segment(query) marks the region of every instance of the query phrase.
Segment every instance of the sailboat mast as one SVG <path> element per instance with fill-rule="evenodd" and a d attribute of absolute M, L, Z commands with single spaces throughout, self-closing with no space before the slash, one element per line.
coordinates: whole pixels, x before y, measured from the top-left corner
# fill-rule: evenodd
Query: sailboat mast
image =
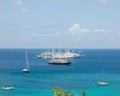
<path fill-rule="evenodd" d="M 52 42 L 52 49 L 53 47 L 52 52 L 52 60 L 56 59 L 55 58 L 55 53 L 54 42 Z"/>
<path fill-rule="evenodd" d="M 27 49 L 26 50 L 26 67 L 29 71 L 29 64 L 28 60 Z"/>

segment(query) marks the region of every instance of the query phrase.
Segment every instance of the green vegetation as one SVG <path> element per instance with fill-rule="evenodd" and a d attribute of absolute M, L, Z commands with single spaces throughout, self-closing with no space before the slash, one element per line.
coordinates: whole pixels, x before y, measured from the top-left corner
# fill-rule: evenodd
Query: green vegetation
<path fill-rule="evenodd" d="M 65 90 L 66 91 L 63 90 L 59 87 L 55 87 L 51 89 L 51 92 L 54 93 L 55 96 L 79 96 L 75 94 L 74 95 L 71 91 Z M 82 92 L 82 96 L 86 96 L 86 91 L 84 89 Z"/>
<path fill-rule="evenodd" d="M 84 89 L 82 92 L 82 96 L 86 96 L 86 91 Z"/>

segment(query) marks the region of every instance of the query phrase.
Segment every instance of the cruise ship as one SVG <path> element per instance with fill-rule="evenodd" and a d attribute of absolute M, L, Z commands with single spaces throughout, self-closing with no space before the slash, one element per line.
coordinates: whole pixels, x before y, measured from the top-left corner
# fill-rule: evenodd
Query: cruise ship
<path fill-rule="evenodd" d="M 66 52 L 55 52 L 57 53 L 49 52 L 44 52 L 36 56 L 39 58 L 42 58 L 47 59 L 52 58 L 54 54 L 54 58 L 75 58 L 80 57 L 80 54 L 74 52 L 70 52 L 69 50 Z"/>

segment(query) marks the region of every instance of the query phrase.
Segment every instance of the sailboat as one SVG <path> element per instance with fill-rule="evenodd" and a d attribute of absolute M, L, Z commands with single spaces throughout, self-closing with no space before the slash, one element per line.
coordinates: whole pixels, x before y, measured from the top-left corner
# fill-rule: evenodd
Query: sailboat
<path fill-rule="evenodd" d="M 21 71 L 25 73 L 29 73 L 30 72 L 29 68 L 29 64 L 28 60 L 27 49 L 26 52 L 26 61 L 25 68 Z"/>
<path fill-rule="evenodd" d="M 108 83 L 104 81 L 100 81 L 96 84 L 98 84 L 98 86 L 107 86 L 108 84 Z"/>
<path fill-rule="evenodd" d="M 1 88 L 4 90 L 12 90 L 16 88 L 12 86 L 11 86 L 5 86 Z"/>
<path fill-rule="evenodd" d="M 101 80 L 103 81 L 98 81 L 97 84 L 99 86 L 107 86 L 109 84 L 103 80 L 105 79 Z M 103 76 L 104 74 L 104 68 L 103 70 Z"/>

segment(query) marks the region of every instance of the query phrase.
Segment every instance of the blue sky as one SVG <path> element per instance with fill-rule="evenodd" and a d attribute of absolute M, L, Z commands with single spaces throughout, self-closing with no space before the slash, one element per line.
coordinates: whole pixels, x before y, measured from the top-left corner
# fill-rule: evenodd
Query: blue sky
<path fill-rule="evenodd" d="M 119 12 L 120 6 L 120 0 L 0 0 L 0 48 L 46 48 L 59 47 L 63 48 L 67 46 L 69 48 L 120 48 L 120 11 Z"/>

